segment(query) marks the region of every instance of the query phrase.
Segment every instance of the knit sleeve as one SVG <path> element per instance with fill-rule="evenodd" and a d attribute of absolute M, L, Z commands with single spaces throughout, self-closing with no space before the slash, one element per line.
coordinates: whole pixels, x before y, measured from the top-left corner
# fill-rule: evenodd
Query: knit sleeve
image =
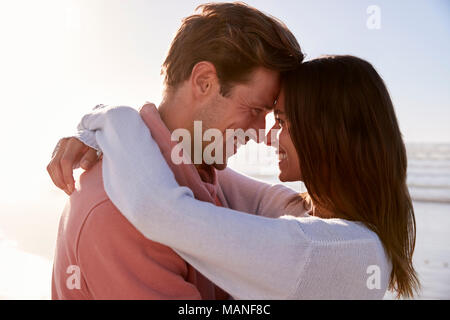
<path fill-rule="evenodd" d="M 276 218 L 284 215 L 305 216 L 308 210 L 306 209 L 297 192 L 280 184 L 276 184 L 272 185 L 255 179 L 228 168 L 218 172 L 218 176 L 219 184 L 226 198 L 229 207 L 236 210 L 262 216 Z"/>

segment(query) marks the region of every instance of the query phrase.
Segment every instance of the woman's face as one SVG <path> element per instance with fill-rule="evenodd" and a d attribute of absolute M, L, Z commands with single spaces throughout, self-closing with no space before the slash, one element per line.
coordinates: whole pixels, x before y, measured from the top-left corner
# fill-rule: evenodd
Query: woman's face
<path fill-rule="evenodd" d="M 274 112 L 276 122 L 272 129 L 279 129 L 277 138 L 278 142 L 278 148 L 277 152 L 279 156 L 279 166 L 280 170 L 279 179 L 284 182 L 291 181 L 298 181 L 302 179 L 297 152 L 291 139 L 289 132 L 289 123 L 287 120 L 285 113 L 285 105 L 284 91 L 281 89 Z"/>

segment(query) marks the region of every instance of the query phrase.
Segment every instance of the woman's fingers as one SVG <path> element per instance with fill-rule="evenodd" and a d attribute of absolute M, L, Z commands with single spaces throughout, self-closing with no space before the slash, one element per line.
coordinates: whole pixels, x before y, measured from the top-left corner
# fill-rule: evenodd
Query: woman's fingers
<path fill-rule="evenodd" d="M 97 153 L 98 152 L 94 149 L 89 147 L 88 151 L 85 153 L 80 162 L 80 166 L 85 170 L 87 170 L 91 168 L 99 159 Z"/>
<path fill-rule="evenodd" d="M 141 106 L 138 110 L 140 112 L 152 112 L 154 108 L 155 109 L 156 109 L 156 105 L 150 102 L 146 102 L 145 104 Z"/>
<path fill-rule="evenodd" d="M 96 150 L 89 147 L 76 138 L 72 137 L 73 138 L 64 138 L 59 141 L 53 153 L 52 159 L 48 165 L 47 170 L 53 182 L 56 186 L 64 191 L 69 195 L 74 191 L 74 181 L 73 174 L 74 166 L 80 162 L 80 166 L 84 169 L 87 170 L 98 161 L 98 158 Z"/>
<path fill-rule="evenodd" d="M 49 174 L 53 182 L 56 186 L 64 191 L 69 194 L 66 188 L 63 177 L 60 165 L 60 160 L 65 150 L 65 146 L 68 140 L 68 139 L 64 138 L 59 141 L 56 146 L 52 156 L 52 160 L 50 162 L 47 167 L 47 171 Z"/>
<path fill-rule="evenodd" d="M 75 138 L 70 138 L 65 147 L 64 153 L 61 158 L 60 163 L 61 170 L 65 185 L 68 192 L 70 195 L 74 190 L 74 186 L 73 169 L 75 165 L 79 160 L 88 150 L 87 146 L 79 140 Z"/>

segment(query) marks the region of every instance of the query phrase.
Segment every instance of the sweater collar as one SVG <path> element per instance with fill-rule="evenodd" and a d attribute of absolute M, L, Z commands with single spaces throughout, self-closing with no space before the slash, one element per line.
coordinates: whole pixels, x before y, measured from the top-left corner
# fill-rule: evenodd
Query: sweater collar
<path fill-rule="evenodd" d="M 140 115 L 149 129 L 152 136 L 158 145 L 166 161 L 174 174 L 175 178 L 180 185 L 188 187 L 192 190 L 196 198 L 199 200 L 215 203 L 215 201 L 218 189 L 218 182 L 216 170 L 214 167 L 210 166 L 204 168 L 198 169 L 191 162 L 188 158 L 180 164 L 175 164 L 171 159 L 171 154 L 172 150 L 177 144 L 177 142 L 171 140 L 171 133 L 162 120 L 158 111 L 153 105 L 145 104 L 140 110 Z M 185 154 L 181 156 L 187 157 Z"/>

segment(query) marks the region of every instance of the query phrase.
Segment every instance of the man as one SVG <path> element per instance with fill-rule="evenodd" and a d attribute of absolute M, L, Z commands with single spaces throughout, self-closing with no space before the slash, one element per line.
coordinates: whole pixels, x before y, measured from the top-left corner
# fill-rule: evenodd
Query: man
<path fill-rule="evenodd" d="M 265 115 L 273 108 L 279 92 L 281 72 L 297 67 L 304 57 L 294 36 L 282 23 L 251 7 L 238 3 L 221 3 L 200 6 L 201 12 L 185 19 L 175 37 L 163 66 L 166 87 L 159 111 L 160 117 L 169 131 L 182 128 L 188 130 L 194 138 L 194 121 L 201 121 L 203 131 L 213 127 L 224 134 L 227 129 L 265 129 Z M 52 291 L 53 299 L 224 299 L 228 296 L 187 263 L 170 248 L 146 239 L 114 206 L 103 189 L 101 162 L 82 175 L 76 191 L 72 174 L 73 165 L 79 161 L 83 169 L 89 169 L 98 156 L 92 151 L 88 151 L 80 161 L 76 156 L 84 146 L 77 139 L 63 139 L 48 168 L 55 185 L 72 195 L 61 219 L 54 265 Z M 215 171 L 226 168 L 226 153 L 224 159 L 209 166 L 204 163 L 197 164 L 195 173 L 207 187 L 216 205 L 228 206 L 227 196 L 221 189 Z M 162 139 L 157 142 L 162 149 L 167 141 Z M 189 155 L 194 156 L 196 150 L 192 149 Z"/>

